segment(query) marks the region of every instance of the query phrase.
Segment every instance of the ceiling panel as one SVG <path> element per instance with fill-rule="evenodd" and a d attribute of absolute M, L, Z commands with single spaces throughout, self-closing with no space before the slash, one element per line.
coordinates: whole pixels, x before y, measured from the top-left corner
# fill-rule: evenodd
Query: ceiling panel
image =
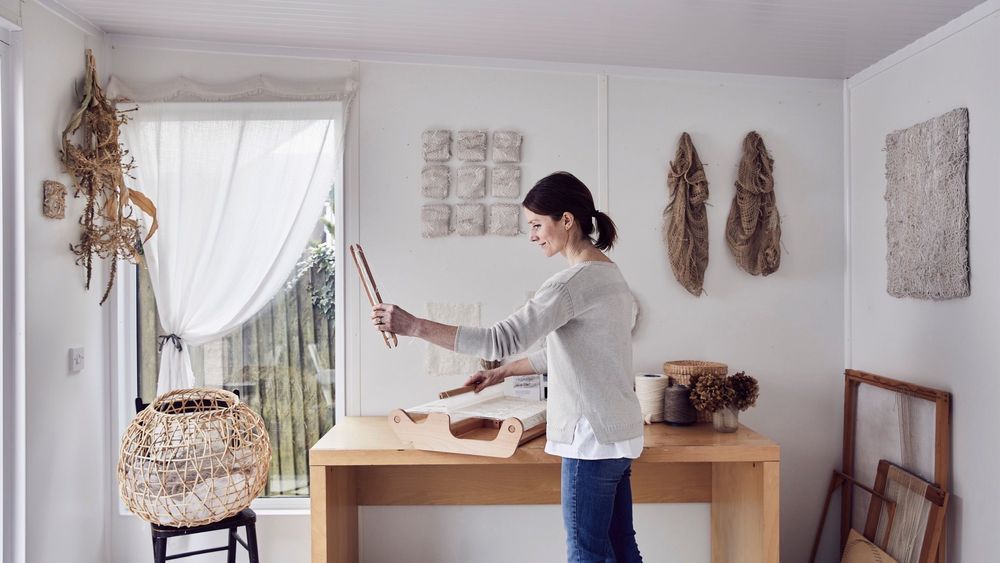
<path fill-rule="evenodd" d="M 847 78 L 979 4 L 980 0 L 467 0 L 58 0 L 59 4 L 112 34 L 273 46 L 411 54 L 480 57 L 829 78 Z"/>

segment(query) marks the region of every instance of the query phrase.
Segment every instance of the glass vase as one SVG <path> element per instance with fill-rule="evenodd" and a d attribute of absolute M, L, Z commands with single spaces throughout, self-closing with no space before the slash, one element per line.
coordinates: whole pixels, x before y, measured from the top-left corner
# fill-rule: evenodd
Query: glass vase
<path fill-rule="evenodd" d="M 727 406 L 713 412 L 713 423 L 714 429 L 718 432 L 733 432 L 737 431 L 739 425 L 738 418 L 739 411 L 733 407 Z"/>

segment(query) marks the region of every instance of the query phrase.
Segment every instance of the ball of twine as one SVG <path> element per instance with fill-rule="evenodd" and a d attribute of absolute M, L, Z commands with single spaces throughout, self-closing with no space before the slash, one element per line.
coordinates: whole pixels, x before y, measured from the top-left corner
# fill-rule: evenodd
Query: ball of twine
<path fill-rule="evenodd" d="M 243 511 L 263 489 L 267 481 L 271 455 L 271 444 L 262 419 L 232 393 L 217 389 L 197 388 L 172 391 L 161 396 L 135 417 L 122 438 L 118 472 L 120 497 L 130 511 L 148 522 L 175 527 L 191 527 L 219 521 Z"/>
<path fill-rule="evenodd" d="M 660 374 L 642 374 L 635 377 L 635 387 L 644 421 L 647 424 L 664 421 L 664 391 L 668 383 L 668 378 Z"/>
<path fill-rule="evenodd" d="M 664 412 L 664 421 L 669 424 L 678 425 L 687 425 L 694 424 L 698 419 L 697 413 L 690 399 L 690 388 L 684 385 L 676 384 L 672 384 L 665 389 L 663 406 Z"/>

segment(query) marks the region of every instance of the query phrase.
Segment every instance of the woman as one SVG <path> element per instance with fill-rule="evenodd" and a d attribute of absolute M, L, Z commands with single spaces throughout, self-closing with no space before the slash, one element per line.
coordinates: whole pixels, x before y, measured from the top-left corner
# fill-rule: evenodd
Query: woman
<path fill-rule="evenodd" d="M 562 457 L 562 505 L 569 562 L 641 563 L 633 526 L 630 475 L 631 461 L 641 454 L 643 443 L 643 419 L 633 385 L 631 353 L 632 295 L 617 266 L 602 251 L 610 250 L 616 239 L 616 226 L 607 215 L 596 210 L 591 193 L 583 183 L 568 172 L 558 172 L 538 181 L 522 202 L 530 229 L 530 239 L 549 257 L 559 253 L 567 259 L 569 267 L 550 278 L 523 308 L 490 328 L 452 326 L 417 318 L 395 305 L 381 303 L 372 308 L 372 323 L 380 330 L 420 338 L 453 351 L 495 360 L 528 350 L 538 340 L 545 338 L 545 348 L 523 359 L 472 375 L 466 383 L 478 392 L 513 375 L 548 373 L 547 438 L 545 452 Z"/>

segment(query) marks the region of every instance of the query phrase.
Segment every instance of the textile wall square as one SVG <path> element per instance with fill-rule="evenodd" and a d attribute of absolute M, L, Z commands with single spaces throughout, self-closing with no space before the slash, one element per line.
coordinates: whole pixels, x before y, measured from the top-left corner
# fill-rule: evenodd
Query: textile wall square
<path fill-rule="evenodd" d="M 891 133 L 886 137 L 887 267 L 887 291 L 892 296 L 939 300 L 969 296 L 969 277 L 967 180 L 969 120 L 967 108 L 959 108 L 925 122 Z"/>

